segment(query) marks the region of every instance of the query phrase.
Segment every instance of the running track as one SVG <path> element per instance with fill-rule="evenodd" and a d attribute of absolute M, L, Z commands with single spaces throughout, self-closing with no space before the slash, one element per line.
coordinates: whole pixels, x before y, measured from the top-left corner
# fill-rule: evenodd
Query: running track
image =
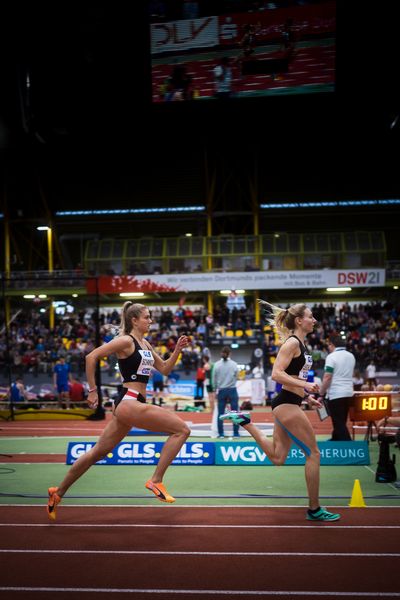
<path fill-rule="evenodd" d="M 1 564 L 0 597 L 15 600 L 40 600 L 48 598 L 96 600 L 106 592 L 108 600 L 124 598 L 128 594 L 137 599 L 153 597 L 157 600 L 180 598 L 211 600 L 220 597 L 251 599 L 259 597 L 288 599 L 297 598 L 400 598 L 400 587 L 397 581 L 400 564 L 398 542 L 400 530 L 400 508 L 339 508 L 343 519 L 336 524 L 310 523 L 305 520 L 305 508 L 259 507 L 205 507 L 169 506 L 161 504 L 155 507 L 137 507 L 59 506 L 57 523 L 49 523 L 44 506 L 2 505 L 0 516 L 0 558 Z M 1 422 L 1 435 L 98 435 L 105 427 L 105 422 L 59 421 L 35 422 Z M 320 423 L 311 410 L 307 414 L 319 433 L 326 431 L 326 422 Z M 184 416 L 194 422 L 210 419 L 205 414 L 192 414 Z M 270 420 L 270 415 L 254 413 L 255 421 Z M 45 462 L 53 462 L 49 454 Z"/>
<path fill-rule="evenodd" d="M 333 598 L 400 598 L 398 581 L 399 563 L 399 511 L 395 508 L 342 509 L 343 518 L 338 524 L 317 524 L 304 521 L 304 508 L 179 507 L 161 505 L 157 507 L 59 507 L 57 523 L 48 523 L 44 507 L 2 506 L 0 522 L 1 541 L 0 546 L 2 573 L 0 591 L 1 597 L 22 600 L 45 598 L 98 600 L 99 594 L 106 593 L 108 600 L 126 597 L 139 598 L 207 600 L 220 596 L 247 599 L 259 597 L 288 599 L 317 597 L 322 600 Z"/>

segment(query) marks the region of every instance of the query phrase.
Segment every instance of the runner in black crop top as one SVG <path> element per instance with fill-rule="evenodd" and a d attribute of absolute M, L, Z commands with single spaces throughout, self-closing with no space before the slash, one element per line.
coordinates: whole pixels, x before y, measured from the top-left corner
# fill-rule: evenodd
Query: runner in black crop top
<path fill-rule="evenodd" d="M 249 413 L 230 411 L 219 417 L 244 428 L 253 438 L 271 462 L 277 465 L 283 465 L 290 454 L 293 443 L 300 449 L 305 458 L 305 473 L 309 503 L 306 519 L 313 521 L 335 521 L 341 518 L 339 514 L 330 512 L 320 506 L 319 494 L 320 453 L 312 424 L 301 408 L 305 394 L 310 408 L 322 408 L 319 398 L 313 396 L 319 392 L 319 384 L 308 381 L 309 370 L 312 364 L 312 358 L 308 353 L 303 341 L 314 329 L 316 322 L 311 310 L 305 304 L 296 304 L 285 310 L 269 304 L 269 311 L 274 313 L 273 323 L 281 337 L 286 337 L 287 330 L 292 334 L 280 348 L 273 364 L 271 379 L 282 386 L 278 394 L 271 399 L 272 412 L 275 423 L 272 440 L 267 438 L 264 431 L 251 422 L 251 417 Z M 297 341 L 291 341 L 291 336 Z"/>
<path fill-rule="evenodd" d="M 135 350 L 131 355 L 125 358 L 119 358 L 118 363 L 119 369 L 123 378 L 123 383 L 132 382 L 138 382 L 147 384 L 155 361 L 154 360 L 151 350 L 141 348 L 137 340 L 133 336 L 129 334 L 135 344 Z"/>
<path fill-rule="evenodd" d="M 110 341 L 97 347 L 86 355 L 86 375 L 89 388 L 88 401 L 90 408 L 95 409 L 101 404 L 101 390 L 97 386 L 96 372 L 99 361 L 111 355 L 116 355 L 124 382 L 118 398 L 115 400 L 113 413 L 98 441 L 89 451 L 81 455 L 74 463 L 58 486 L 48 488 L 49 497 L 47 507 L 48 516 L 53 521 L 56 517 L 56 508 L 71 485 L 94 464 L 102 459 L 106 460 L 114 448 L 118 455 L 118 446 L 133 427 L 150 431 L 161 431 L 169 437 L 162 448 L 153 473 L 144 485 L 159 501 L 173 503 L 176 499 L 166 490 L 163 480 L 166 470 L 180 451 L 190 434 L 190 430 L 184 420 L 172 412 L 145 402 L 146 386 L 153 365 L 162 375 L 168 375 L 176 363 L 183 349 L 188 346 L 189 340 L 185 335 L 179 337 L 173 351 L 167 359 L 162 359 L 144 339 L 152 322 L 149 309 L 143 305 L 126 301 L 122 309 L 121 328 L 123 333 Z M 132 350 L 132 340 L 135 345 Z"/>
<path fill-rule="evenodd" d="M 291 361 L 285 370 L 288 375 L 295 376 L 306 380 L 308 377 L 308 372 L 311 368 L 312 364 L 312 359 L 311 355 L 307 353 L 307 349 L 301 340 L 295 335 L 291 335 L 288 339 L 292 337 L 296 339 L 299 343 L 300 350 L 301 354 L 297 357 L 293 357 Z"/>

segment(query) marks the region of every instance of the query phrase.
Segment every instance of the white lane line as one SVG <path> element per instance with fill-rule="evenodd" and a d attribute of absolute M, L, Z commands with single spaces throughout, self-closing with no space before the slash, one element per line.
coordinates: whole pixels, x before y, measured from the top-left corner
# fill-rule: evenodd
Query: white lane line
<path fill-rule="evenodd" d="M 216 525 L 186 524 L 137 524 L 133 523 L 129 524 L 81 524 L 73 524 L 57 523 L 57 528 L 61 527 L 84 528 L 171 528 L 184 529 L 188 528 L 209 529 L 221 528 L 232 529 L 310 529 L 315 529 L 326 530 L 325 526 L 317 525 L 246 525 L 228 524 L 224 525 L 220 524 Z M 329 524 L 329 529 L 376 529 L 380 530 L 385 529 L 400 529 L 400 525 L 333 525 Z M 49 523 L 0 523 L 0 527 L 42 527 L 49 528 Z"/>
<path fill-rule="evenodd" d="M 191 551 L 163 551 L 131 550 L 75 550 L 53 549 L 0 549 L 0 553 L 15 554 L 53 554 L 56 558 L 60 554 L 74 554 L 79 555 L 83 554 L 100 555 L 145 555 L 149 556 L 158 555 L 167 556 L 171 555 L 176 556 L 247 556 L 276 557 L 280 556 L 285 557 L 332 557 L 377 558 L 400 558 L 400 553 L 352 553 L 346 552 L 338 553 L 328 552 L 324 553 L 302 552 L 219 552 L 215 551 L 211 552 Z"/>
<path fill-rule="evenodd" d="M 279 508 L 296 509 L 306 509 L 307 505 L 302 505 L 258 504 L 209 504 L 205 505 L 193 503 L 194 504 L 169 504 L 168 509 L 164 503 L 158 502 L 154 504 L 74 504 L 62 504 L 62 511 L 66 508 L 92 508 L 102 510 L 109 508 L 116 508 L 133 509 L 140 508 L 170 510 L 178 510 L 181 508 L 204 509 L 225 508 L 248 509 L 261 508 L 265 510 L 269 510 Z M 26 504 L 18 503 L 2 503 L 0 495 L 0 507 L 4 507 L 43 508 L 43 503 L 30 503 Z M 389 505 L 374 505 L 361 510 L 390 509 L 399 509 L 400 505 Z M 354 510 L 354 508 L 349 509 L 347 505 L 335 505 L 329 504 L 330 508 L 346 510 Z"/>
<path fill-rule="evenodd" d="M 49 592 L 53 593 L 58 592 L 85 593 L 118 593 L 141 594 L 176 594 L 199 595 L 258 596 L 295 596 L 310 597 L 314 596 L 353 597 L 375 597 L 393 598 L 400 597 L 400 593 L 394 592 L 384 592 L 378 591 L 374 592 L 336 591 L 326 591 L 270 590 L 217 590 L 195 589 L 162 589 L 118 588 L 103 588 L 41 587 L 1 586 L 0 591 L 15 592 Z"/>

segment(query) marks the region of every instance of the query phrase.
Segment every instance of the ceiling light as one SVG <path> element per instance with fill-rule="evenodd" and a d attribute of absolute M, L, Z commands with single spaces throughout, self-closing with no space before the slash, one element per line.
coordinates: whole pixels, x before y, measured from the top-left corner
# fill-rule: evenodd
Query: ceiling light
<path fill-rule="evenodd" d="M 128 292 L 124 293 L 119 293 L 120 297 L 128 297 L 126 298 L 133 297 L 143 297 L 144 295 L 144 293 L 142 292 Z"/>

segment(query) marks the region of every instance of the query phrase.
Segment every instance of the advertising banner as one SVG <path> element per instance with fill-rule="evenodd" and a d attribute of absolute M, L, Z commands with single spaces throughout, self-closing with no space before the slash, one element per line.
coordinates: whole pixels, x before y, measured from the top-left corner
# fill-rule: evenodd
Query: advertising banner
<path fill-rule="evenodd" d="M 231 466 L 256 465 L 273 465 L 266 455 L 254 442 L 186 442 L 172 464 L 177 465 L 220 465 Z M 144 465 L 157 464 L 164 442 L 144 441 L 124 441 L 119 444 L 103 459 L 95 463 L 99 465 Z M 318 446 L 321 452 L 321 465 L 370 465 L 368 441 L 356 441 L 354 442 L 319 442 Z M 94 441 L 68 442 L 66 464 L 72 465 L 80 456 L 88 451 L 95 445 Z M 301 449 L 294 445 L 290 449 L 285 465 L 305 465 L 305 456 Z"/>
<path fill-rule="evenodd" d="M 151 53 L 155 54 L 174 51 L 182 51 L 190 49 L 215 46 L 219 44 L 219 26 L 218 17 L 214 16 L 209 17 L 151 24 Z"/>
<path fill-rule="evenodd" d="M 139 442 L 124 441 L 116 446 L 106 457 L 95 464 L 100 465 L 142 465 L 157 464 L 159 459 L 164 442 Z M 183 446 L 172 464 L 177 465 L 212 465 L 215 461 L 214 451 L 215 447 L 213 443 L 209 442 L 187 442 Z M 94 446 L 96 442 L 77 441 L 68 443 L 66 464 L 72 464 L 83 454 L 87 452 Z"/>
<path fill-rule="evenodd" d="M 317 442 L 321 453 L 321 465 L 370 465 L 368 441 L 332 442 Z M 272 465 L 273 463 L 268 459 L 263 451 L 254 443 L 231 442 L 233 443 L 216 443 L 215 464 L 228 466 L 251 465 Z M 285 465 L 305 465 L 305 455 L 301 449 L 294 445 L 291 446 Z"/>
<path fill-rule="evenodd" d="M 339 287 L 379 287 L 385 285 L 385 269 L 366 269 L 346 270 L 324 269 L 323 270 L 285 271 L 272 271 L 203 273 L 159 275 L 143 276 L 101 276 L 98 281 L 99 293 L 145 292 L 182 292 L 205 291 L 218 291 L 222 289 L 239 289 L 252 290 L 275 289 L 297 289 Z M 87 284 L 88 293 L 96 293 L 95 280 L 88 279 Z"/>

